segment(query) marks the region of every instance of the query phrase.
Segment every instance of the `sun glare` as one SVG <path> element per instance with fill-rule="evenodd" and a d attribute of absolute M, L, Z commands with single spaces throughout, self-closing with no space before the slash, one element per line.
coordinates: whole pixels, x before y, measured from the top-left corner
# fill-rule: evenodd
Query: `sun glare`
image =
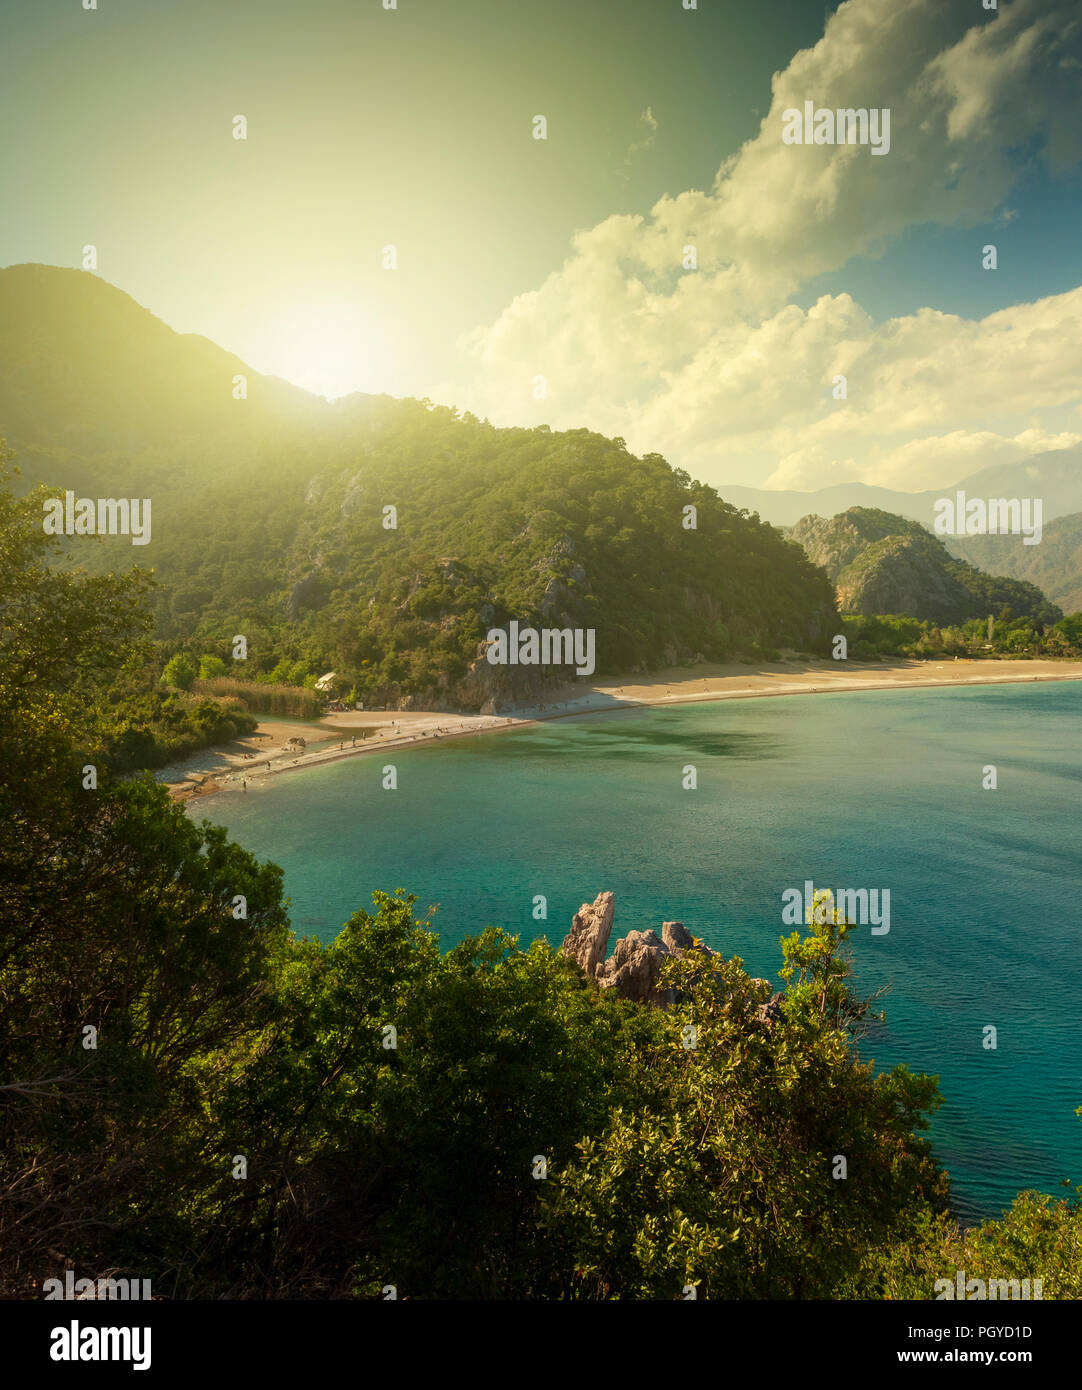
<path fill-rule="evenodd" d="M 271 370 L 305 389 L 332 400 L 356 391 L 373 391 L 381 355 L 382 332 L 368 316 L 338 307 L 295 313 L 282 321 L 278 341 L 268 345 L 268 356 L 277 364 Z"/>

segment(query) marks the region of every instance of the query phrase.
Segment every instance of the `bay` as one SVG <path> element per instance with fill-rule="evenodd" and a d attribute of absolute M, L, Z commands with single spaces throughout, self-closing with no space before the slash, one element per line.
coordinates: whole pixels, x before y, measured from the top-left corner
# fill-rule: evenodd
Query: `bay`
<path fill-rule="evenodd" d="M 616 936 L 676 919 L 726 956 L 739 955 L 752 974 L 777 979 L 784 889 L 862 887 L 891 890 L 890 933 L 874 937 L 866 925 L 851 935 L 857 987 L 865 994 L 886 985 L 886 1022 L 862 1043 L 862 1056 L 937 1074 L 946 1099 L 931 1128 L 937 1154 L 952 1175 L 955 1207 L 966 1221 L 999 1213 L 1023 1187 L 1059 1194 L 1062 1177 L 1082 1183 L 1082 1063 L 1080 807 L 1082 803 L 1082 682 L 788 696 L 640 709 L 562 720 L 526 729 L 351 758 L 191 804 L 192 813 L 224 825 L 241 845 L 282 865 L 296 933 L 330 940 L 354 909 L 371 906 L 371 892 L 402 887 L 417 895 L 418 914 L 438 903 L 432 923 L 445 949 L 489 924 L 560 944 L 574 910 L 604 889 L 616 893 Z M 982 768 L 996 766 L 998 789 L 982 790 Z M 382 768 L 395 764 L 398 788 L 383 790 Z M 547 920 L 533 920 L 535 896 L 547 899 Z M 998 1030 L 995 1050 L 983 1046 L 988 1024 Z M 682 787 L 689 764 L 696 769 L 696 790 Z"/>

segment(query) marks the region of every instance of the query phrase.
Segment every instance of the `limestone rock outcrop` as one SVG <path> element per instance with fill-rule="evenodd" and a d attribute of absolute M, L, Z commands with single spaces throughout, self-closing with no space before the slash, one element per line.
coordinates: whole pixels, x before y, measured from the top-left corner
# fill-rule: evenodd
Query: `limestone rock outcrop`
<path fill-rule="evenodd" d="M 572 920 L 571 928 L 562 945 L 562 953 L 576 962 L 588 977 L 595 979 L 602 989 L 614 989 L 619 996 L 636 1002 L 667 1006 L 674 1002 L 674 991 L 660 987 L 660 972 L 663 961 L 670 956 L 680 956 L 692 949 L 709 958 L 718 954 L 700 943 L 696 944 L 690 932 L 679 922 L 664 922 L 660 939 L 653 930 L 631 931 L 617 942 L 612 957 L 606 958 L 614 918 L 615 902 L 613 892 L 599 893 L 593 903 L 584 903 Z"/>
<path fill-rule="evenodd" d="M 618 941 L 612 959 L 605 962 L 598 977 L 601 988 L 614 988 L 619 996 L 639 1003 L 658 1003 L 661 997 L 658 984 L 662 959 L 670 954 L 668 949 L 652 930 L 629 932 L 627 936 Z"/>
<path fill-rule="evenodd" d="M 693 943 L 693 937 L 681 922 L 665 922 L 662 926 L 662 941 L 669 951 L 675 953 L 691 947 Z"/>
<path fill-rule="evenodd" d="M 1002 577 L 1007 571 L 984 573 L 959 559 L 944 543 L 913 519 L 874 508 L 855 506 L 829 520 L 812 514 L 802 518 L 791 528 L 789 539 L 802 546 L 812 563 L 824 568 L 835 586 L 840 611 L 865 615 L 902 614 L 939 623 L 956 623 L 983 616 L 1007 604 L 1018 614 L 1056 623 L 1055 608 L 1034 584 Z"/>
<path fill-rule="evenodd" d="M 611 890 L 599 894 L 592 903 L 584 903 L 572 919 L 571 928 L 562 945 L 562 954 L 575 961 L 589 978 L 596 980 L 600 988 L 615 990 L 618 996 L 634 1002 L 666 1007 L 676 1002 L 675 991 L 661 986 L 660 974 L 663 961 L 670 956 L 682 957 L 691 950 L 707 962 L 719 954 L 694 938 L 680 921 L 663 922 L 660 937 L 652 930 L 632 931 L 617 941 L 612 956 L 607 958 L 608 945 L 614 922 L 615 898 Z M 783 1019 L 783 993 L 776 992 L 755 1010 L 755 1018 L 769 1030 Z M 768 980 L 756 979 L 752 983 L 761 987 L 760 996 L 771 988 Z"/>
<path fill-rule="evenodd" d="M 592 904 L 584 904 L 573 917 L 569 934 L 565 937 L 562 947 L 562 953 L 574 960 L 590 978 L 597 978 L 598 968 L 605 959 L 614 918 L 614 894 L 610 891 L 600 893 Z"/>

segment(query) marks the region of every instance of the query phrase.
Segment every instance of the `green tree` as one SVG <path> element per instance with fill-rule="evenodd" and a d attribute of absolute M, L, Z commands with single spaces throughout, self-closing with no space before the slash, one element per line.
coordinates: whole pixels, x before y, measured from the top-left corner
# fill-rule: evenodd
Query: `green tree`
<path fill-rule="evenodd" d="M 188 692 L 197 676 L 197 668 L 193 660 L 187 655 L 183 653 L 177 653 L 167 662 L 162 675 L 163 683 Z"/>
<path fill-rule="evenodd" d="M 666 1104 L 640 1112 L 617 1107 L 604 1131 L 581 1140 L 576 1157 L 556 1175 L 546 1216 L 554 1238 L 563 1244 L 562 1266 L 574 1269 L 567 1297 L 680 1298 L 687 1285 L 712 1298 L 827 1297 L 874 1247 L 907 1237 L 925 1212 L 945 1207 L 946 1183 L 917 1132 L 938 1101 L 934 1078 L 911 1076 L 904 1067 L 880 1077 L 853 1055 L 853 1032 L 869 1006 L 851 996 L 845 984 L 844 926 L 831 920 L 783 941 L 788 985 L 778 1018 L 765 1011 L 770 986 L 748 978 L 739 959 L 726 961 L 691 951 L 666 965 L 664 975 L 686 1002 L 663 1019 L 669 1045 L 656 1061 L 671 1077 Z M 687 1025 L 697 1030 L 694 1049 L 682 1046 Z M 846 1159 L 847 1175 L 839 1178 L 838 1157 Z"/>
<path fill-rule="evenodd" d="M 60 569 L 49 563 L 60 555 L 60 538 L 46 535 L 42 527 L 42 502 L 51 494 L 44 486 L 19 499 L 13 495 L 13 454 L 0 439 L 0 704 L 9 708 L 27 700 L 54 697 L 65 702 L 71 715 L 87 704 L 87 695 L 132 658 L 150 625 L 145 603 L 151 580 L 148 573 L 134 568 L 127 576 L 91 575 L 80 569 Z M 97 538 L 84 538 L 92 551 Z"/>
<path fill-rule="evenodd" d="M 287 941 L 279 869 L 259 864 L 215 828 L 196 827 L 160 786 L 145 780 L 114 784 L 107 765 L 109 734 L 97 703 L 114 677 L 134 661 L 145 625 L 146 575 L 96 577 L 52 568 L 46 561 L 56 550 L 40 525 L 40 495 L 13 499 L 6 471 L 0 479 L 0 615 L 0 823 L 0 1075 L 0 1282 L 38 1281 L 56 1249 L 96 1267 L 163 1268 L 183 1248 L 201 1163 L 199 1069 L 256 1033 L 268 1011 L 270 968 Z"/>
<path fill-rule="evenodd" d="M 1061 633 L 1071 645 L 1077 648 L 1082 648 L 1082 612 L 1077 612 L 1066 616 L 1056 625 L 1055 630 Z"/>
<path fill-rule="evenodd" d="M 537 1216 L 545 1184 L 533 1175 L 538 1153 L 554 1166 L 569 1156 L 579 1135 L 602 1124 L 613 1094 L 631 1106 L 661 1099 L 651 1076 L 636 1061 L 659 1024 L 651 1012 L 591 995 L 575 968 L 540 941 L 525 953 L 504 933 L 491 929 L 442 956 L 426 923 L 413 921 L 411 896 L 376 894 L 374 913 L 357 912 L 326 951 L 310 943 L 288 986 L 289 1021 L 279 1046 L 262 1054 L 241 1082 L 222 1091 L 222 1129 L 253 1156 L 259 1179 L 229 1201 L 246 1204 L 252 1229 L 276 1233 L 259 1250 L 260 1265 L 287 1279 L 321 1261 L 320 1278 L 376 1297 L 391 1270 L 403 1297 L 511 1297 L 560 1291 L 547 1235 Z M 313 1222 L 324 1233 L 313 1247 Z"/>

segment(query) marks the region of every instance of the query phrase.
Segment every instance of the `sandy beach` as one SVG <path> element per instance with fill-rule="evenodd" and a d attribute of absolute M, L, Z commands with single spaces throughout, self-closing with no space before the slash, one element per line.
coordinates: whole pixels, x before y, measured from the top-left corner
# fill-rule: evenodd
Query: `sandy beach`
<path fill-rule="evenodd" d="M 231 789 L 245 791 L 248 786 L 281 774 L 327 761 L 443 737 L 461 736 L 508 725 L 508 718 L 390 710 L 386 711 L 356 711 L 328 715 L 318 720 L 260 719 L 255 733 L 196 753 L 182 761 L 155 770 L 154 777 L 167 785 L 173 798 L 182 801 Z M 294 737 L 306 741 L 303 749 L 289 745 Z M 533 722 L 515 718 L 511 723 Z"/>
<path fill-rule="evenodd" d="M 871 663 L 796 660 L 777 663 L 734 663 L 681 668 L 587 685 L 567 685 L 538 704 L 495 715 L 470 715 L 423 711 L 352 711 L 328 714 L 318 721 L 261 720 L 255 733 L 158 770 L 155 774 L 178 800 L 265 785 L 268 779 L 331 761 L 418 744 L 512 730 L 550 720 L 670 704 L 847 691 L 999 684 L 1054 680 L 1082 680 L 1082 661 L 946 659 Z M 292 737 L 306 740 L 303 751 L 287 742 Z"/>
<path fill-rule="evenodd" d="M 772 664 L 732 664 L 682 668 L 596 685 L 594 691 L 645 704 L 660 704 L 698 699 L 720 699 L 899 688 L 1011 683 L 1039 680 L 1082 680 L 1082 660 L 982 660 L 966 658 L 919 661 L 870 662 L 795 661 Z"/>

